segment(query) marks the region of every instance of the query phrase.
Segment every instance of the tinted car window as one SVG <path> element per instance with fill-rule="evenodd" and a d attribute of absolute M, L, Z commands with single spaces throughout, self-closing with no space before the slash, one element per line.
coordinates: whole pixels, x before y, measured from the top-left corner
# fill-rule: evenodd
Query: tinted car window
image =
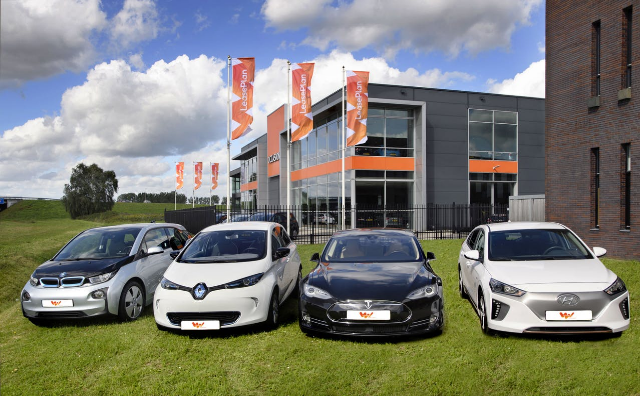
<path fill-rule="evenodd" d="M 472 231 L 472 233 L 468 236 L 467 241 L 467 245 L 468 245 L 470 249 L 474 249 L 476 239 L 478 235 L 479 231 L 477 228 L 476 230 Z"/>
<path fill-rule="evenodd" d="M 565 230 L 523 229 L 525 230 L 494 231 L 489 234 L 489 259 L 496 261 L 517 261 L 536 260 L 588 259 L 593 258 L 587 249 L 571 231 Z"/>
<path fill-rule="evenodd" d="M 146 252 L 152 247 L 157 246 L 161 247 L 164 250 L 170 247 L 169 239 L 163 228 L 151 229 L 153 230 L 148 231 L 144 238 L 141 248 Z"/>
<path fill-rule="evenodd" d="M 166 228 L 165 231 L 169 236 L 169 243 L 170 247 L 174 250 L 181 250 L 184 245 L 186 241 L 186 238 L 179 229 L 173 228 Z"/>
<path fill-rule="evenodd" d="M 192 239 L 179 258 L 179 262 L 196 263 L 235 262 L 253 261 L 264 258 L 266 253 L 266 237 L 267 233 L 265 231 L 245 230 L 228 230 L 226 231 L 214 231 L 201 233 Z"/>
<path fill-rule="evenodd" d="M 485 234 L 481 229 L 478 234 L 477 240 L 476 240 L 473 248 L 474 250 L 478 250 L 480 254 L 480 258 L 483 258 L 484 256 L 485 235 Z"/>

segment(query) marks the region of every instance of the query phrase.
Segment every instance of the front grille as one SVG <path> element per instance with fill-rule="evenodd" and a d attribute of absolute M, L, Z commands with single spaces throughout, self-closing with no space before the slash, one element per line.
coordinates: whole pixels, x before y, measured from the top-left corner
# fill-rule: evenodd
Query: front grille
<path fill-rule="evenodd" d="M 45 287 L 52 287 L 57 288 L 59 285 L 59 279 L 57 278 L 41 278 L 40 280 L 41 284 Z"/>
<path fill-rule="evenodd" d="M 240 316 L 240 312 L 234 311 L 224 311 L 220 312 L 173 312 L 167 313 L 167 317 L 172 324 L 178 326 L 180 325 L 182 321 L 205 320 L 219 320 L 221 326 L 228 325 L 235 323 Z"/>
<path fill-rule="evenodd" d="M 399 333 L 406 332 L 406 326 L 390 325 L 351 325 L 350 326 L 340 325 L 333 326 L 335 332 L 339 332 L 346 333 L 369 334 Z"/>
<path fill-rule="evenodd" d="M 409 307 L 402 303 L 391 301 L 365 301 L 356 300 L 352 301 L 345 301 L 336 303 L 327 310 L 327 315 L 331 321 L 344 323 L 352 321 L 347 318 L 347 311 L 366 311 L 385 310 L 390 312 L 390 320 L 378 323 L 401 323 L 406 322 L 412 317 L 412 312 Z"/>
<path fill-rule="evenodd" d="M 39 312 L 37 315 L 38 318 L 76 318 L 85 317 L 87 316 L 84 312 L 80 311 L 57 311 L 55 312 Z"/>
<path fill-rule="evenodd" d="M 85 278 L 83 277 L 68 277 L 60 279 L 61 287 L 74 287 L 81 286 L 84 282 Z"/>
<path fill-rule="evenodd" d="M 563 334 L 577 334 L 600 333 L 610 333 L 613 331 L 609 328 L 605 327 L 533 327 L 525 330 L 524 333 L 530 333 Z"/>
<path fill-rule="evenodd" d="M 625 298 L 619 305 L 623 318 L 628 320 L 630 318 L 629 311 L 629 303 L 628 298 Z"/>

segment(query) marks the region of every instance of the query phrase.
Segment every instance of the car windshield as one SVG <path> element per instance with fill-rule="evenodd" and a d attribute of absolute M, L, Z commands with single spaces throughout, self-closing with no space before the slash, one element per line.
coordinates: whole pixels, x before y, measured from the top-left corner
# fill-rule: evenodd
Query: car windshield
<path fill-rule="evenodd" d="M 91 259 L 97 260 L 100 259 L 119 258 L 129 256 L 133 245 L 140 231 L 140 228 L 121 228 L 117 229 L 109 228 L 98 228 L 85 231 L 75 238 L 61 250 L 54 259 L 60 261 L 67 261 Z"/>
<path fill-rule="evenodd" d="M 420 250 L 411 236 L 398 235 L 370 234 L 360 234 L 362 235 L 344 236 L 330 239 L 323 253 L 322 261 L 327 262 L 408 262 L 421 260 Z"/>
<path fill-rule="evenodd" d="M 264 213 L 257 213 L 253 215 L 250 218 L 251 221 L 268 221 L 268 215 Z"/>
<path fill-rule="evenodd" d="M 587 249 L 571 231 L 564 229 L 529 229 L 525 230 L 493 231 L 489 233 L 488 256 L 490 261 L 518 261 L 549 260 L 588 259 L 593 258 Z"/>
<path fill-rule="evenodd" d="M 217 231 L 205 232 L 198 234 L 186 248 L 180 257 L 178 262 L 191 263 L 220 263 L 252 261 L 264 258 L 266 254 L 266 231 L 246 230 L 221 230 Z"/>

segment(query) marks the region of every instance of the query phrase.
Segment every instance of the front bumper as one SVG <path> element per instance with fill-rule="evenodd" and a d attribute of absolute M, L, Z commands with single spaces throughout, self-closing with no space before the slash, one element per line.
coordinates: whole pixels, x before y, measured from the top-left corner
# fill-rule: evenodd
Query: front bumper
<path fill-rule="evenodd" d="M 299 300 L 299 324 L 302 331 L 352 336 L 404 336 L 417 335 L 436 332 L 442 329 L 444 325 L 444 318 L 443 299 L 439 296 L 415 300 L 408 300 L 404 302 L 351 300 L 340 301 L 311 298 L 302 293 Z M 372 321 L 347 319 L 346 314 L 347 310 L 367 312 L 383 310 L 390 310 L 390 319 Z"/>
<path fill-rule="evenodd" d="M 264 322 L 267 318 L 273 286 L 267 282 L 260 282 L 253 286 L 235 289 L 217 290 L 210 292 L 201 300 L 195 300 L 190 292 L 179 290 L 168 290 L 158 286 L 154 297 L 153 306 L 155 321 L 159 326 L 170 329 L 181 329 L 180 320 L 220 320 L 220 328 L 230 328 Z"/>
<path fill-rule="evenodd" d="M 112 281 L 99 284 L 74 287 L 60 288 L 54 288 L 34 287 L 28 281 L 23 289 L 20 296 L 23 313 L 26 318 L 47 319 L 79 318 L 103 315 L 109 313 L 107 300 L 110 286 L 112 285 Z M 73 305 L 66 307 L 43 307 L 43 301 L 61 301 L 64 300 L 71 300 Z M 103 298 L 93 298 L 91 294 L 101 289 L 103 292 Z M 27 300 L 24 299 L 25 292 L 31 297 Z"/>
<path fill-rule="evenodd" d="M 492 330 L 517 333 L 546 334 L 584 334 L 615 333 L 625 331 L 629 326 L 629 295 L 628 291 L 612 297 L 601 291 L 581 292 L 570 293 L 578 296 L 581 300 L 574 306 L 561 306 L 557 301 L 558 296 L 564 293 L 554 292 L 527 292 L 523 297 L 513 297 L 494 293 L 490 293 L 486 301 L 488 325 Z M 592 320 L 546 320 L 546 311 L 559 311 L 569 313 L 577 311 L 592 311 Z M 626 309 L 627 319 L 622 313 Z M 495 309 L 500 306 L 498 315 Z M 626 304 L 626 308 L 622 307 Z"/>

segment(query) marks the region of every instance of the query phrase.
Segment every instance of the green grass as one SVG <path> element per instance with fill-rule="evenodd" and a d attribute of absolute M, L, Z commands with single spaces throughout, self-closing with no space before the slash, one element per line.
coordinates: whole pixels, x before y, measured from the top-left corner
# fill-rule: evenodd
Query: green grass
<path fill-rule="evenodd" d="M 121 323 L 111 317 L 82 321 L 59 322 L 50 327 L 36 327 L 22 317 L 17 296 L 34 268 L 53 254 L 77 232 L 99 223 L 61 218 L 33 222 L 34 216 L 17 215 L 22 221 L 5 221 L 7 213 L 1 213 L 0 220 L 0 288 L 0 392 L 4 395 L 44 394 L 123 395 L 223 394 L 260 395 L 266 394 L 353 395 L 389 394 L 394 395 L 517 395 L 640 395 L 640 339 L 637 316 L 632 316 L 631 328 L 619 338 L 595 340 L 535 338 L 517 336 L 487 337 L 480 332 L 478 320 L 469 303 L 458 298 L 456 266 L 460 240 L 424 241 L 424 249 L 435 253 L 438 259 L 431 264 L 444 281 L 447 324 L 440 336 L 395 340 L 357 340 L 306 337 L 297 329 L 296 300 L 287 300 L 282 309 L 283 324 L 276 330 L 267 332 L 252 328 L 209 333 L 177 334 L 157 331 L 150 306 L 137 322 Z M 631 311 L 637 312 L 638 305 L 633 296 L 640 287 L 639 262 L 605 259 L 605 264 L 624 279 L 632 294 Z M 299 246 L 305 274 L 315 266 L 308 261 L 312 253 L 321 251 L 321 245 Z"/>

